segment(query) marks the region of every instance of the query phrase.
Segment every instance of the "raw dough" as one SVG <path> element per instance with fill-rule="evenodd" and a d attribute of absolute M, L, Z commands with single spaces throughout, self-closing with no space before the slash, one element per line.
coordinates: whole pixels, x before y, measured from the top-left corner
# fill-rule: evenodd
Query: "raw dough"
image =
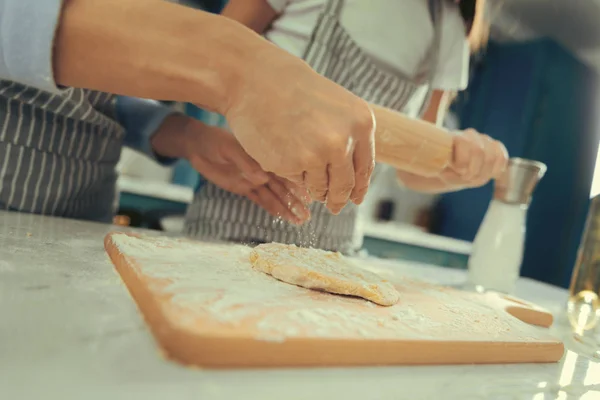
<path fill-rule="evenodd" d="M 388 306 L 398 303 L 399 294 L 392 284 L 376 274 L 360 268 L 354 265 L 340 254 L 316 249 L 310 249 L 277 243 L 260 244 L 253 249 L 250 255 L 250 260 L 254 268 L 284 282 L 311 289 L 316 289 L 338 294 L 348 295 L 361 297 L 381 305 Z"/>

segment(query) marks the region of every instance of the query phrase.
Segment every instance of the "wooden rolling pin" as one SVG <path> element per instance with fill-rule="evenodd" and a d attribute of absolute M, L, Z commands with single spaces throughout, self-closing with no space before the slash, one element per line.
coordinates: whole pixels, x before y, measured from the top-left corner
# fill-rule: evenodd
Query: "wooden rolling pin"
<path fill-rule="evenodd" d="M 422 120 L 414 119 L 394 111 L 371 104 L 376 120 L 375 145 L 377 162 L 388 164 L 398 169 L 427 177 L 437 176 L 451 161 L 452 153 L 452 134 L 445 130 L 431 123 Z"/>

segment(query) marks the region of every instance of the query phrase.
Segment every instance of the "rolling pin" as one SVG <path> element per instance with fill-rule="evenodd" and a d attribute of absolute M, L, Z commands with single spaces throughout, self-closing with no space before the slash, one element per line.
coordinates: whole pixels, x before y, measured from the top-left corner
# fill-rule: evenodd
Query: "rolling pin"
<path fill-rule="evenodd" d="M 411 118 L 395 111 L 371 104 L 372 109 L 376 119 L 375 144 L 376 161 L 382 163 L 390 165 L 400 170 L 409 172 L 426 177 L 436 176 L 451 162 L 453 147 L 452 134 L 446 130 L 426 121 Z"/>

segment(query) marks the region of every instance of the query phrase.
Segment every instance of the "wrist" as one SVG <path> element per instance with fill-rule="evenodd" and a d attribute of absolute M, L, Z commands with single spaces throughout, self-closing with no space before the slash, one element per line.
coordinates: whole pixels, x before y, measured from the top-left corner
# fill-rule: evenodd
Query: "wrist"
<path fill-rule="evenodd" d="M 264 46 L 270 44 L 254 32 L 242 25 L 234 21 L 224 17 L 218 16 L 219 43 L 220 53 L 219 59 L 215 61 L 222 76 L 222 81 L 220 84 L 220 101 L 213 109 L 207 108 L 220 114 L 226 116 L 229 109 L 233 107 L 244 90 L 249 79 L 251 79 L 257 62 L 257 53 L 261 51 Z"/>
<path fill-rule="evenodd" d="M 247 27 L 228 18 L 219 16 L 222 20 L 219 26 L 221 33 L 220 37 L 224 64 L 222 68 L 223 74 L 228 77 L 223 92 L 224 98 L 219 109 L 213 110 L 226 117 L 231 109 L 252 91 L 249 87 L 257 81 L 264 82 L 265 66 L 280 69 L 274 65 L 289 57 L 297 62 L 291 66 L 281 66 L 289 68 L 297 64 L 303 64 L 300 60 L 283 51 Z M 272 80 L 267 76 L 268 82 Z"/>
<path fill-rule="evenodd" d="M 172 114 L 166 118 L 154 135 L 151 138 L 151 146 L 153 150 L 158 156 L 170 158 L 178 158 L 189 159 L 189 150 L 191 146 L 191 142 L 194 138 L 191 132 L 190 125 L 196 123 L 202 125 L 202 123 L 184 115 L 178 114 Z M 196 128 L 196 134 L 200 131 Z"/>
<path fill-rule="evenodd" d="M 185 50 L 181 53 L 186 60 L 178 61 L 178 65 L 190 65 L 183 80 L 185 92 L 197 96 L 186 100 L 206 110 L 225 115 L 236 101 L 249 79 L 252 79 L 252 71 L 258 60 L 257 54 L 265 47 L 269 47 L 270 43 L 248 28 L 228 18 L 218 15 L 209 14 L 201 25 L 196 22 L 191 34 L 185 36 Z M 197 41 L 199 37 L 210 44 L 198 48 Z"/>
<path fill-rule="evenodd" d="M 238 105 L 251 100 L 248 98 L 259 98 L 263 92 L 271 90 L 276 91 L 281 90 L 281 86 L 270 88 L 269 85 L 275 85 L 273 81 L 273 74 L 284 70 L 288 76 L 302 76 L 308 73 L 318 75 L 308 64 L 301 59 L 279 48 L 250 29 L 225 17 L 221 17 L 224 25 L 222 37 L 223 45 L 228 51 L 223 55 L 227 58 L 231 56 L 236 58 L 225 67 L 229 69 L 227 75 L 231 77 L 228 81 L 228 87 L 224 92 L 227 96 L 224 103 L 224 107 L 216 111 L 227 118 L 231 111 Z"/>

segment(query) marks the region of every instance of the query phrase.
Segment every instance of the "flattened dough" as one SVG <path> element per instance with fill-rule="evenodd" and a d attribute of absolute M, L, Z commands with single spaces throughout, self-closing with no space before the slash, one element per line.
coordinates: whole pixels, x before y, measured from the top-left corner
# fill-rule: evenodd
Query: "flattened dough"
<path fill-rule="evenodd" d="M 316 249 L 299 248 L 295 246 L 276 243 L 260 244 L 253 249 L 250 255 L 250 260 L 254 268 L 284 282 L 311 289 L 317 289 L 337 294 L 357 296 L 381 305 L 388 306 L 398 303 L 399 294 L 392 284 L 374 273 L 358 268 L 340 254 Z"/>

